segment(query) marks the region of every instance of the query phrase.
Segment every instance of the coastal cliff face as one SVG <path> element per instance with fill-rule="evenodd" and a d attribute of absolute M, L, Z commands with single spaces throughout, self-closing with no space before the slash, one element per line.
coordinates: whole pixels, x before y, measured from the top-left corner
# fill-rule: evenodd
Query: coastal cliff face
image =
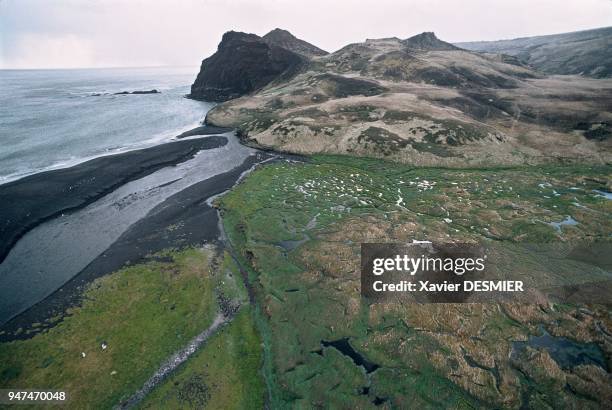
<path fill-rule="evenodd" d="M 275 80 L 296 73 L 305 60 L 303 56 L 286 49 L 267 42 L 257 35 L 231 31 L 225 33 L 216 53 L 202 62 L 200 71 L 191 89 L 190 98 L 209 101 L 225 101 L 242 96 L 257 90 Z"/>

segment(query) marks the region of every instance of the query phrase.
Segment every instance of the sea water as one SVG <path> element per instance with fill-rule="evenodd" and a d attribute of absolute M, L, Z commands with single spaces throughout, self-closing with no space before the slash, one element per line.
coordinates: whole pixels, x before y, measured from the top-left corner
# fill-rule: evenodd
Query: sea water
<path fill-rule="evenodd" d="M 213 104 L 191 100 L 184 97 L 198 72 L 198 67 L 156 68 L 87 69 L 69 70 L 0 70 L 0 184 L 40 171 L 70 166 L 95 157 L 158 144 L 198 125 Z M 113 95 L 118 92 L 152 90 L 159 90 L 159 94 Z"/>

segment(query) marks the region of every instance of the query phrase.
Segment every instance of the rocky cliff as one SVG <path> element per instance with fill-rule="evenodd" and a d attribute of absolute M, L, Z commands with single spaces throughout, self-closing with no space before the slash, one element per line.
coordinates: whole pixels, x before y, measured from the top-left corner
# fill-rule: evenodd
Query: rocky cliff
<path fill-rule="evenodd" d="M 275 80 L 291 77 L 305 61 L 305 57 L 294 52 L 266 41 L 257 35 L 231 31 L 224 34 L 216 53 L 203 61 L 198 75 L 191 88 L 190 98 L 209 101 L 226 101 L 255 91 Z"/>

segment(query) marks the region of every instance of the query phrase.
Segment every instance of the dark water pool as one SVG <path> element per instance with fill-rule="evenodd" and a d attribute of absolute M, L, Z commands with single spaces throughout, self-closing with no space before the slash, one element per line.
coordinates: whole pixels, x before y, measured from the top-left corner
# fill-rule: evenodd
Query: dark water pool
<path fill-rule="evenodd" d="M 609 371 L 605 357 L 600 347 L 594 343 L 579 343 L 563 337 L 556 337 L 549 334 L 546 330 L 541 327 L 542 336 L 530 336 L 527 341 L 517 341 L 513 342 L 512 356 L 515 357 L 521 353 L 527 346 L 537 349 L 545 349 L 561 368 L 569 369 L 582 364 L 590 364 L 599 366 L 605 370 Z"/>
<path fill-rule="evenodd" d="M 348 338 L 343 338 L 338 340 L 332 341 L 321 341 L 321 344 L 325 347 L 334 347 L 343 354 L 351 358 L 356 365 L 361 366 L 365 369 L 367 373 L 371 373 L 380 367 L 380 366 L 367 360 L 350 345 Z"/>

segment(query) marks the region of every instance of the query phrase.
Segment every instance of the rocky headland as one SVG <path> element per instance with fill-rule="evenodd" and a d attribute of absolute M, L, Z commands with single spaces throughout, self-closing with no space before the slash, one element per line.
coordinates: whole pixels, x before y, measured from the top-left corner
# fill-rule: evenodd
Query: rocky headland
<path fill-rule="evenodd" d="M 224 34 L 221 42 L 216 53 L 202 62 L 200 72 L 191 88 L 190 98 L 212 101 L 226 101 L 258 90 L 275 80 L 289 78 L 299 71 L 300 66 L 305 62 L 305 58 L 301 55 L 287 49 L 266 41 L 257 35 L 231 31 Z"/>
<path fill-rule="evenodd" d="M 612 133 L 612 80 L 572 75 L 550 75 L 513 55 L 470 51 L 439 39 L 431 31 L 405 39 L 394 38 L 372 39 L 349 45 L 328 54 L 283 30 L 276 29 L 262 37 L 250 34 L 230 32 L 225 34 L 216 53 L 203 61 L 201 70 L 192 88 L 192 97 L 224 102 L 208 112 L 206 122 L 211 125 L 237 128 L 245 141 L 255 145 L 299 154 L 332 153 L 383 158 L 415 165 L 473 166 L 574 162 L 607 163 L 612 159 L 610 141 Z"/>

